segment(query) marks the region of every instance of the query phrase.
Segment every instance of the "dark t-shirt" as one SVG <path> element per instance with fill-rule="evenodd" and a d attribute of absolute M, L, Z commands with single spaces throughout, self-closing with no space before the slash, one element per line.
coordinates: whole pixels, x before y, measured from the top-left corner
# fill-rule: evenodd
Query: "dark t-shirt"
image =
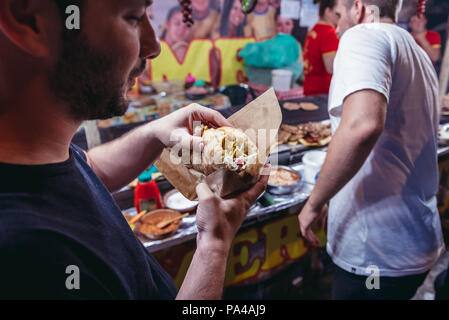
<path fill-rule="evenodd" d="M 75 299 L 173 299 L 176 294 L 176 289 L 171 278 L 165 273 L 132 232 L 110 193 L 88 165 L 84 153 L 73 144 L 70 148 L 70 159 L 62 163 L 32 166 L 15 165 L 0 163 L 0 298 Z M 79 282 L 79 289 L 67 289 L 76 287 Z"/>

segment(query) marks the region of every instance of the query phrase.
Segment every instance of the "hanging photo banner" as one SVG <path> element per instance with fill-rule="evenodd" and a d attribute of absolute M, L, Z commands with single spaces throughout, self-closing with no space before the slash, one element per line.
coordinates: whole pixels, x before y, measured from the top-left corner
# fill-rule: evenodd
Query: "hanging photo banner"
<path fill-rule="evenodd" d="M 301 4 L 300 0 L 283 0 L 281 3 L 281 16 L 284 18 L 289 18 L 299 20 L 300 18 Z"/>
<path fill-rule="evenodd" d="M 217 86 L 229 85 L 247 81 L 244 69 L 244 61 L 237 55 L 247 43 L 271 39 L 279 33 L 286 33 L 292 35 L 301 43 L 306 32 L 300 31 L 299 22 L 300 1 L 288 0 L 283 9 L 294 13 L 287 16 L 281 16 L 281 0 L 259 0 L 253 11 L 248 14 L 243 14 L 240 0 L 192 0 L 192 15 L 193 25 L 189 27 L 183 21 L 183 14 L 178 0 L 154 1 L 149 13 L 152 24 L 161 41 L 162 50 L 160 56 L 149 63 L 149 76 L 151 80 L 176 79 L 184 80 L 189 74 L 196 78 L 200 78 Z"/>
<path fill-rule="evenodd" d="M 318 22 L 319 18 L 319 5 L 313 3 L 313 0 L 302 0 L 301 14 L 300 16 L 301 26 L 310 28 L 312 27 Z"/>

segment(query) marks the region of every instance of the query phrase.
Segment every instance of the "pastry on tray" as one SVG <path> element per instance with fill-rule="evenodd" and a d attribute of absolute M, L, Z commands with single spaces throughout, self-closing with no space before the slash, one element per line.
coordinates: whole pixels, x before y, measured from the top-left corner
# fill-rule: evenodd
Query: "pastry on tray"
<path fill-rule="evenodd" d="M 290 111 L 302 110 L 307 111 L 314 111 L 319 110 L 319 108 L 316 104 L 309 102 L 303 102 L 299 103 L 291 102 L 286 102 L 283 104 L 283 108 Z"/>
<path fill-rule="evenodd" d="M 288 144 L 292 146 L 298 145 L 300 143 L 306 146 L 322 146 L 326 145 L 330 142 L 331 138 L 331 127 L 330 123 L 316 122 L 309 122 L 309 123 L 297 125 L 298 126 L 286 125 L 282 125 L 279 131 L 278 136 L 278 144 Z"/>

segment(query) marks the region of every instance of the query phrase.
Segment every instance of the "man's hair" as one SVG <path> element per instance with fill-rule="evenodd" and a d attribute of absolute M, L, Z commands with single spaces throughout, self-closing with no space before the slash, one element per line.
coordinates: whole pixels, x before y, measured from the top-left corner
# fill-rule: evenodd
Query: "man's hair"
<path fill-rule="evenodd" d="M 332 10 L 334 8 L 336 4 L 336 0 L 313 0 L 314 4 L 319 4 L 319 13 L 320 17 L 324 16 L 326 8 L 328 8 Z"/>
<path fill-rule="evenodd" d="M 391 18 L 394 22 L 398 22 L 397 21 L 398 14 L 401 9 L 403 0 L 362 0 L 363 3 L 367 5 L 373 5 L 378 7 L 380 11 L 380 18 Z M 344 0 L 348 9 L 352 7 L 354 3 L 354 0 Z"/>

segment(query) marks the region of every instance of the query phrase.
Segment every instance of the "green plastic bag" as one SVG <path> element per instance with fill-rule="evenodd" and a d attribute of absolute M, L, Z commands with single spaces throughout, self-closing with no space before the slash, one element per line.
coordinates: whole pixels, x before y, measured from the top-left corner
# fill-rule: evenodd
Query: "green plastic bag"
<path fill-rule="evenodd" d="M 253 43 L 249 43 L 243 48 L 239 54 L 245 61 L 246 64 L 250 66 L 266 68 L 280 68 L 291 64 L 297 61 L 299 57 L 299 46 L 296 40 L 293 36 L 286 34 L 278 34 L 273 38 L 265 41 Z"/>

